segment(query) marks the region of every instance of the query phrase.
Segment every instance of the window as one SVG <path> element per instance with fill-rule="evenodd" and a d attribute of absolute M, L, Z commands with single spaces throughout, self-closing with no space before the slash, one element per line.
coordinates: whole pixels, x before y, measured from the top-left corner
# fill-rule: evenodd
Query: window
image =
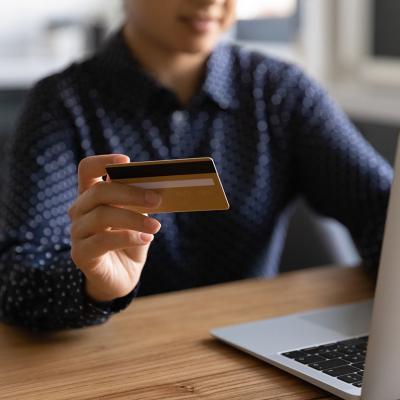
<path fill-rule="evenodd" d="M 238 21 L 236 29 L 236 39 L 243 41 L 262 41 L 285 42 L 292 42 L 295 38 L 298 30 L 299 14 L 298 0 L 239 0 L 237 9 Z"/>
<path fill-rule="evenodd" d="M 342 69 L 354 73 L 358 73 L 361 78 L 367 82 L 390 85 L 400 85 L 400 26 L 398 22 L 400 11 L 400 0 L 339 0 L 339 17 L 342 22 L 341 29 L 338 33 L 339 39 L 339 56 Z"/>
<path fill-rule="evenodd" d="M 105 33 L 118 26 L 122 20 L 121 1 L 113 0 L 60 0 L 56 1 L 50 0 L 33 1 L 29 0 L 14 0 L 9 2 L 4 2 L 0 15 L 0 89 L 6 89 L 26 88 L 42 77 L 62 68 L 69 64 L 70 62 L 90 54 L 100 42 Z"/>
<path fill-rule="evenodd" d="M 400 1 L 396 0 L 374 0 L 372 7 L 373 7 L 372 18 L 373 29 L 372 52 L 374 56 L 394 58 L 400 58 L 400 26 L 399 22 L 400 12 Z"/>

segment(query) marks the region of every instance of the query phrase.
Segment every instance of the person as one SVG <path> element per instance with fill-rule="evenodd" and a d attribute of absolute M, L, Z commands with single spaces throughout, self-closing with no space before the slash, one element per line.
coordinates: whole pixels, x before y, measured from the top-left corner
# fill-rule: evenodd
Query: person
<path fill-rule="evenodd" d="M 317 213 L 338 219 L 348 227 L 361 253 L 366 268 L 377 269 L 392 172 L 388 165 L 362 137 L 324 90 L 297 67 L 219 40 L 235 19 L 235 0 L 125 0 L 126 23 L 94 56 L 42 80 L 31 90 L 14 138 L 2 191 L 0 254 L 0 313 L 3 321 L 39 330 L 74 328 L 101 323 L 127 306 L 136 295 L 145 295 L 258 276 L 274 276 L 277 272 L 290 205 L 302 195 Z M 157 205 L 163 200 L 159 193 L 103 180 L 107 163 L 190 157 L 210 156 L 214 159 L 231 206 L 230 211 L 144 215 L 129 210 L 124 206 Z"/>

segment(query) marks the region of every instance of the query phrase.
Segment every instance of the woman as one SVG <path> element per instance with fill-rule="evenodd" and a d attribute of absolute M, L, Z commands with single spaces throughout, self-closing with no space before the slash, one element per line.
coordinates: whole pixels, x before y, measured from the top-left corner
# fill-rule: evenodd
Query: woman
<path fill-rule="evenodd" d="M 350 229 L 367 267 L 376 269 L 392 173 L 390 168 L 362 138 L 345 116 L 317 85 L 295 67 L 231 45 L 216 44 L 220 36 L 234 21 L 235 0 L 126 0 L 126 24 L 97 55 L 37 83 L 31 92 L 16 134 L 3 196 L 0 271 L 0 307 L 2 320 L 39 329 L 60 329 L 100 323 L 127 306 L 137 293 L 148 294 L 262 275 L 276 275 L 283 240 L 288 207 L 301 194 L 317 212 L 339 219 Z M 161 214 L 156 219 L 124 209 L 124 205 L 158 205 L 162 200 L 158 194 L 102 180 L 105 164 L 177 157 L 213 156 L 231 204 L 229 212 Z"/>

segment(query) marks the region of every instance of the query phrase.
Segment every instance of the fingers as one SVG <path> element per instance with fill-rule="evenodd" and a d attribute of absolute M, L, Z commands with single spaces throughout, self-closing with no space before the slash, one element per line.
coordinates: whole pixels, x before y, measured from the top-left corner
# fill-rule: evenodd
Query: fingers
<path fill-rule="evenodd" d="M 155 208 L 161 203 L 161 196 L 156 192 L 109 181 L 103 182 L 102 177 L 106 174 L 105 165 L 110 164 L 129 162 L 129 157 L 119 154 L 112 154 L 85 158 L 80 162 L 78 170 L 79 194 L 76 200 L 68 212 L 71 219 L 71 257 L 77 267 L 82 270 L 86 277 L 91 276 L 87 281 L 92 283 L 91 295 L 99 289 L 103 299 L 103 293 L 114 293 L 112 298 L 118 297 L 120 293 L 125 292 L 121 287 L 136 285 L 138 276 L 146 260 L 150 244 L 161 226 L 158 221 L 140 213 L 120 206 Z M 135 279 L 129 278 L 125 274 L 134 271 L 138 275 Z"/>
<path fill-rule="evenodd" d="M 69 214 L 72 219 L 84 214 L 101 205 L 106 205 L 110 204 L 119 205 L 153 207 L 157 207 L 161 201 L 161 197 L 157 192 L 114 182 L 106 182 L 100 181 L 94 185 L 80 195 L 70 209 Z"/>
<path fill-rule="evenodd" d="M 89 237 L 110 229 L 117 230 L 126 230 L 137 231 L 137 235 L 135 237 L 141 232 L 153 235 L 158 232 L 161 226 L 157 220 L 136 212 L 116 207 L 101 205 L 92 210 L 79 218 L 73 221 L 71 227 L 71 237 L 74 241 Z M 141 241 L 135 244 L 143 244 L 143 241 Z"/>
<path fill-rule="evenodd" d="M 130 161 L 129 157 L 125 155 L 119 154 L 109 154 L 105 155 L 100 155 L 87 157 L 82 160 L 79 164 L 78 169 L 78 189 L 80 194 L 96 183 L 101 181 L 101 177 L 107 174 L 106 173 L 105 166 L 109 164 L 126 163 Z"/>
<path fill-rule="evenodd" d="M 109 231 L 96 234 L 79 242 L 75 251 L 80 254 L 84 254 L 87 260 L 94 259 L 101 256 L 110 251 L 120 250 L 139 246 L 143 247 L 145 245 L 150 243 L 153 239 L 153 234 L 143 238 L 141 233 L 139 232 L 124 230 L 119 231 Z M 142 249 L 147 252 L 147 248 Z"/>

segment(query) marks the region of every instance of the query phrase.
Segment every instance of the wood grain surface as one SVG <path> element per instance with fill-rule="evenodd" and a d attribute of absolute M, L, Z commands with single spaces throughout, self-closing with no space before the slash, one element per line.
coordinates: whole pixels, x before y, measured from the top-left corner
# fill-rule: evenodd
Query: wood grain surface
<path fill-rule="evenodd" d="M 364 299 L 373 296 L 373 282 L 361 268 L 326 267 L 279 275 L 279 278 L 249 280 L 136 299 L 128 309 L 115 316 L 108 323 L 96 327 L 45 334 L 33 334 L 14 327 L 0 325 L 0 399 L 56 400 L 61 399 L 133 399 L 148 400 L 173 399 L 257 400 L 262 399 L 299 400 L 335 399 L 331 395 L 263 362 L 230 347 L 210 337 L 209 330 L 217 326 L 271 317 Z"/>

